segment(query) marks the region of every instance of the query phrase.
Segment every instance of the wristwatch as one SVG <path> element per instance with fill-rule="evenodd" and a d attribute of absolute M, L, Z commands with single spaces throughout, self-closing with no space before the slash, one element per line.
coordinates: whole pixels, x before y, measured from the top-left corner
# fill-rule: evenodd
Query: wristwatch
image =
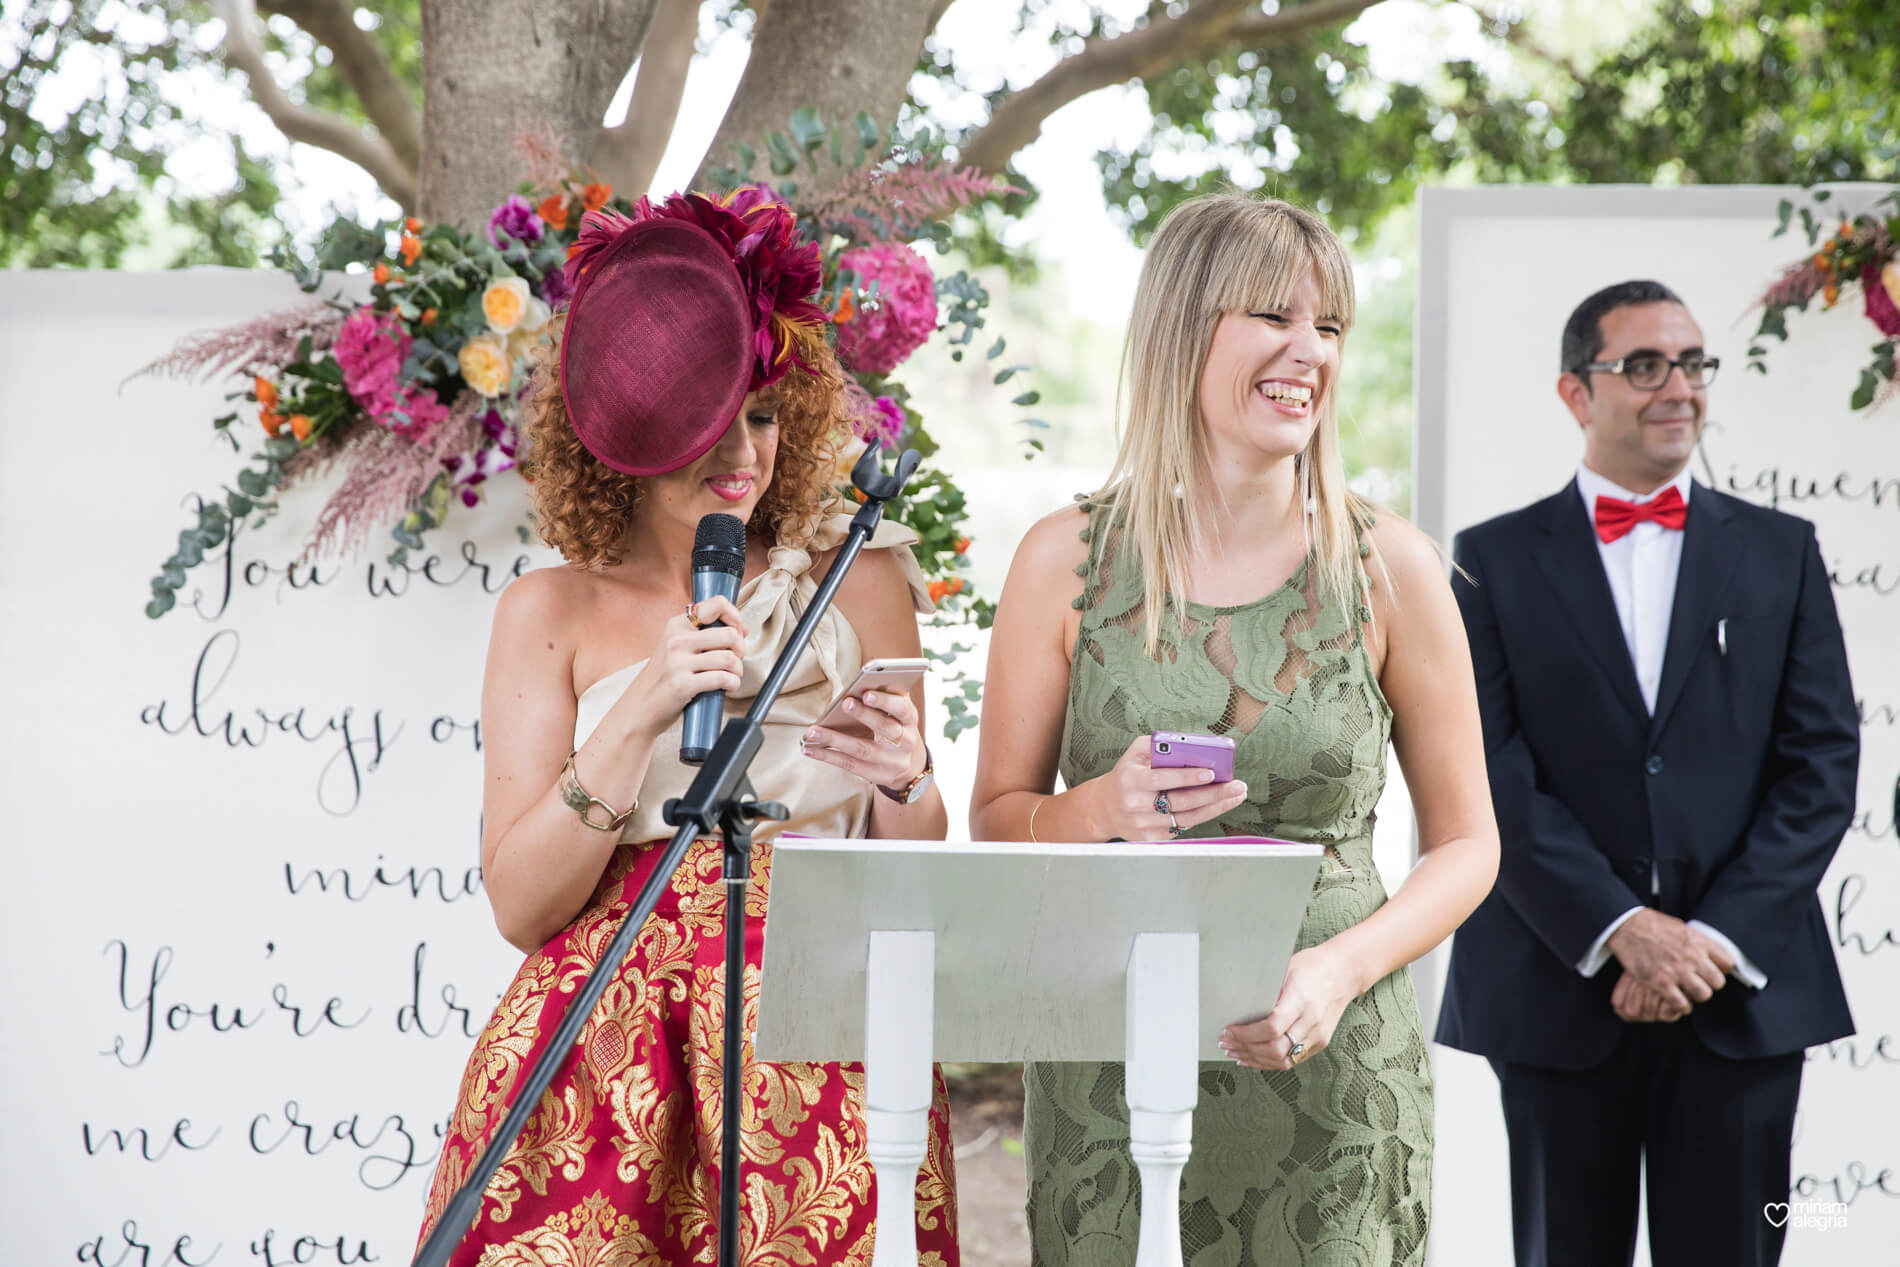
<path fill-rule="evenodd" d="M 903 804 L 913 804 L 922 798 L 934 781 L 934 769 L 931 755 L 926 745 L 925 752 L 925 765 L 922 771 L 902 789 L 896 789 L 882 785 L 877 785 L 878 791 L 896 802 Z"/>

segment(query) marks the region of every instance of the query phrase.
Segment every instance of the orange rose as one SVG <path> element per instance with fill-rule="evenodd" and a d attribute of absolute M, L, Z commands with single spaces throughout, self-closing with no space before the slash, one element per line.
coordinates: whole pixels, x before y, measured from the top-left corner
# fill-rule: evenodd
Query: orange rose
<path fill-rule="evenodd" d="M 279 395 L 273 384 L 261 376 L 256 376 L 254 390 L 257 401 L 265 411 L 273 411 L 279 401 Z"/>
<path fill-rule="evenodd" d="M 269 408 L 260 409 L 259 422 L 270 436 L 275 437 L 284 425 L 285 419 Z"/>
<path fill-rule="evenodd" d="M 856 314 L 856 307 L 851 290 L 846 290 L 840 293 L 838 308 L 833 316 L 834 324 L 843 325 L 853 320 Z"/>
<path fill-rule="evenodd" d="M 419 233 L 423 226 L 423 222 L 417 217 L 412 216 L 405 219 L 404 226 L 407 232 L 411 234 L 415 234 Z"/>
<path fill-rule="evenodd" d="M 438 311 L 434 308 L 428 308 L 423 313 L 420 320 L 423 325 L 430 325 L 434 323 Z"/>
<path fill-rule="evenodd" d="M 372 272 L 373 283 L 380 285 L 387 285 L 393 275 L 386 263 L 378 262 Z"/>
<path fill-rule="evenodd" d="M 930 581 L 927 587 L 928 594 L 933 603 L 940 602 L 948 591 L 947 582 L 941 579 Z"/>
<path fill-rule="evenodd" d="M 555 194 L 542 201 L 536 209 L 543 220 L 556 230 L 565 230 L 567 223 L 567 201 L 561 194 Z"/>
<path fill-rule="evenodd" d="M 307 440 L 312 430 L 312 420 L 306 415 L 300 413 L 291 415 L 288 421 L 297 440 L 301 442 Z"/>
<path fill-rule="evenodd" d="M 949 580 L 947 588 L 950 594 L 961 594 L 965 586 L 964 578 L 956 577 Z"/>
<path fill-rule="evenodd" d="M 586 210 L 596 210 L 605 205 L 611 196 L 612 190 L 611 185 L 599 183 L 588 183 L 583 190 L 583 204 Z"/>
<path fill-rule="evenodd" d="M 971 542 L 971 538 L 967 536 L 958 539 L 955 548 L 955 552 L 960 555 L 966 553 Z"/>
<path fill-rule="evenodd" d="M 413 267 L 421 253 L 422 245 L 419 239 L 412 234 L 406 233 L 401 238 L 400 249 L 405 265 Z"/>

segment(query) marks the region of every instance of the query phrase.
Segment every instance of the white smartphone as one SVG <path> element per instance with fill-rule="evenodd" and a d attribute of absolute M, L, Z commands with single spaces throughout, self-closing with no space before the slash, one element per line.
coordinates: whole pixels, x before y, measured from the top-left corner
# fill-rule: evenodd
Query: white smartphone
<path fill-rule="evenodd" d="M 927 661 L 922 658 L 871 659 L 862 666 L 855 680 L 833 702 L 818 724 L 823 727 L 860 738 L 870 738 L 872 732 L 859 718 L 843 709 L 845 699 L 861 700 L 866 692 L 874 690 L 897 694 L 907 694 L 922 680 L 927 669 Z"/>

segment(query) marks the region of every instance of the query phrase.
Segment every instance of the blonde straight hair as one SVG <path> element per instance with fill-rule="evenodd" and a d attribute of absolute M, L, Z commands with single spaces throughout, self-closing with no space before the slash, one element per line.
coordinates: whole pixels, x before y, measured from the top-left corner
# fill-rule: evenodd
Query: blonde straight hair
<path fill-rule="evenodd" d="M 1168 213 L 1151 240 L 1140 276 L 1123 357 L 1117 407 L 1122 423 L 1117 458 L 1106 486 L 1095 497 L 1109 509 L 1109 521 L 1137 551 L 1144 571 L 1147 654 L 1159 656 L 1162 613 L 1175 597 L 1186 601 L 1189 562 L 1205 544 L 1205 525 L 1194 490 L 1211 486 L 1209 454 L 1199 406 L 1199 382 L 1218 322 L 1226 314 L 1258 312 L 1285 305 L 1302 279 L 1316 277 L 1322 310 L 1340 321 L 1343 339 L 1355 319 L 1355 291 L 1350 262 L 1336 235 L 1318 216 L 1285 202 L 1229 193 L 1193 198 Z M 1371 601 L 1358 535 L 1372 524 L 1371 505 L 1347 490 L 1336 425 L 1337 375 L 1318 405 L 1317 424 L 1306 449 L 1294 458 L 1318 597 L 1344 606 L 1353 618 Z"/>

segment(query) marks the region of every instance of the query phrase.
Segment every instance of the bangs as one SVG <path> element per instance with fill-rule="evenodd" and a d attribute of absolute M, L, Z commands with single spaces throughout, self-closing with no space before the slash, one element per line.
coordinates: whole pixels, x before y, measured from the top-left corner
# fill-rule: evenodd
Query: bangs
<path fill-rule="evenodd" d="M 1352 327 L 1356 313 L 1356 292 L 1351 265 L 1337 238 L 1320 222 L 1294 207 L 1247 204 L 1247 214 L 1236 217 L 1230 233 L 1222 235 L 1211 270 L 1213 305 L 1218 312 L 1259 312 L 1287 307 L 1296 288 L 1310 276 L 1316 280 L 1319 294 L 1319 318 L 1335 318 L 1346 331 Z"/>

